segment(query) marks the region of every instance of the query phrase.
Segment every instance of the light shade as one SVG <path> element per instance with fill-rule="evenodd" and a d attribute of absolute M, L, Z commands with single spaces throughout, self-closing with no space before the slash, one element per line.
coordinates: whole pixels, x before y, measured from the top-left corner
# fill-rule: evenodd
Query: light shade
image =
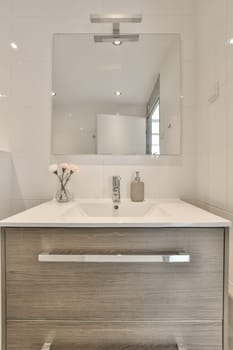
<path fill-rule="evenodd" d="M 113 43 L 114 40 L 119 40 L 122 42 L 120 43 L 127 42 L 137 42 L 139 39 L 139 35 L 137 34 L 121 34 L 117 36 L 115 36 L 112 34 L 108 34 L 106 35 L 94 35 L 94 41 L 97 43 L 101 43 L 105 42 L 110 43 L 108 42 Z"/>

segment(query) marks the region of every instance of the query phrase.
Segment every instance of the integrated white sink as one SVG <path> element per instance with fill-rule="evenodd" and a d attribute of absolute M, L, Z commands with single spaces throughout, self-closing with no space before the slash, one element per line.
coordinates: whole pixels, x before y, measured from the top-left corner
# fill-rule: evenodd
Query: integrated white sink
<path fill-rule="evenodd" d="M 77 214 L 77 211 L 85 216 L 92 217 L 138 217 L 155 216 L 162 217 L 167 216 L 165 211 L 161 209 L 153 203 L 149 202 L 133 202 L 124 200 L 119 203 L 114 203 L 110 201 L 101 201 L 81 202 L 77 203 L 77 208 L 73 207 L 68 214 L 73 216 Z"/>
<path fill-rule="evenodd" d="M 128 199 L 122 199 L 118 209 L 114 210 L 112 200 L 110 199 L 95 199 L 80 199 L 74 200 L 68 203 L 58 203 L 54 200 L 47 202 L 1 221 L 0 226 L 11 227 L 228 227 L 231 225 L 230 221 L 224 219 L 189 204 L 178 199 L 149 199 L 139 203 L 132 202 Z"/>

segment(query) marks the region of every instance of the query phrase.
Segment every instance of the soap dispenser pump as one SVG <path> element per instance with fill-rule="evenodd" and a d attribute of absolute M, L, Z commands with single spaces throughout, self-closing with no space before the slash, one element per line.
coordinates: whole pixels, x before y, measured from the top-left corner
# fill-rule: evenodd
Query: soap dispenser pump
<path fill-rule="evenodd" d="M 144 182 L 140 180 L 139 171 L 136 171 L 136 175 L 134 180 L 131 183 L 131 189 L 130 193 L 131 197 L 131 200 L 135 202 L 140 202 L 144 201 Z"/>

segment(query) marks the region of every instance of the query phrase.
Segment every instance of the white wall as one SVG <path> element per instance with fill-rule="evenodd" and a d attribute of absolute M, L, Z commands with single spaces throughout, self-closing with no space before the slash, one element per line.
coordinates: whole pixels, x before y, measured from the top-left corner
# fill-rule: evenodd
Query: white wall
<path fill-rule="evenodd" d="M 233 98 L 233 46 L 227 44 L 228 39 L 233 37 L 233 4 L 232 0 L 198 0 L 198 18 L 197 22 L 198 34 L 198 47 L 197 56 L 198 60 L 197 113 L 197 132 L 196 136 L 197 158 L 197 170 L 196 197 L 200 204 L 207 208 L 209 208 L 233 220 Z M 214 84 L 217 79 L 220 83 L 220 96 L 213 104 L 209 103 L 208 98 L 214 93 Z M 233 296 L 233 260 L 232 249 L 230 249 L 231 256 L 230 259 L 230 284 L 232 296 Z"/>
<path fill-rule="evenodd" d="M 141 116 L 146 116 L 146 106 L 138 105 L 126 105 L 91 103 L 81 103 L 77 105 L 54 104 L 53 108 L 52 127 L 52 152 L 55 154 L 96 154 L 97 150 L 97 139 L 92 136 L 96 135 L 97 121 L 97 114 L 123 114 Z"/>
<path fill-rule="evenodd" d="M 126 24 L 122 27 L 125 31 L 167 33 L 181 33 L 182 41 L 183 76 L 184 97 L 183 104 L 183 157 L 165 157 L 152 159 L 146 163 L 138 157 L 129 158 L 109 157 L 89 158 L 77 157 L 72 160 L 81 164 L 81 172 L 77 176 L 74 191 L 77 196 L 110 196 L 109 180 L 111 175 L 119 173 L 124 177 L 123 183 L 129 181 L 135 168 L 142 169 L 147 191 L 147 196 L 192 196 L 194 191 L 194 135 L 193 130 L 195 118 L 194 101 L 195 62 L 194 58 L 195 48 L 195 21 L 194 10 L 195 0 L 121 0 L 117 1 L 109 0 L 88 0 L 84 2 L 76 0 L 62 0 L 58 1 L 50 0 L 1 0 L 0 5 L 0 57 L 4 59 L 4 70 L 1 77 L 1 86 L 9 88 L 9 102 L 10 143 L 16 175 L 18 180 L 18 188 L 13 188 L 14 209 L 19 210 L 28 207 L 52 197 L 55 189 L 55 178 L 47 172 L 47 167 L 50 162 L 51 134 L 51 113 L 52 39 L 53 32 L 107 32 L 111 30 L 111 25 L 89 24 L 89 13 L 103 13 L 128 12 L 143 13 L 143 24 Z M 12 40 L 19 45 L 19 51 L 13 51 L 8 45 Z M 126 195 L 127 186 L 123 190 Z"/>
<path fill-rule="evenodd" d="M 12 159 L 9 151 L 10 149 L 9 121 L 9 110 L 10 106 L 8 97 L 10 92 L 9 83 L 10 71 L 9 67 L 10 67 L 8 54 L 6 50 L 2 50 L 2 48 L 6 42 L 6 38 L 5 33 L 0 33 L 0 57 L 1 55 L 0 64 L 0 95 L 4 95 L 7 97 L 0 97 L 0 219 L 4 218 L 8 216 L 12 213 L 12 204 L 11 200 L 12 196 L 13 169 Z"/>
<path fill-rule="evenodd" d="M 96 154 L 96 114 L 95 110 L 91 104 L 83 106 L 77 105 L 73 106 L 67 105 L 54 105 L 53 109 L 52 126 L 52 152 L 56 154 L 74 154 L 78 153 L 83 154 Z"/>
<path fill-rule="evenodd" d="M 1 219 L 11 214 L 11 199 L 12 195 L 11 191 L 12 187 L 11 185 L 12 181 L 12 168 L 11 155 L 9 152 L 10 147 L 9 128 L 9 99 L 6 97 L 0 97 L 0 219 Z M 7 50 L 2 50 L 6 41 L 5 40 L 5 33 L 0 33 L 0 91 L 0 95 L 4 95 L 8 96 L 10 91 L 9 86 L 9 78 L 10 74 L 8 54 L 7 55 Z"/>
<path fill-rule="evenodd" d="M 0 219 L 2 219 L 8 216 L 12 213 L 12 202 L 11 204 L 12 191 L 11 193 L 12 183 L 13 169 L 11 157 L 10 152 L 0 151 Z"/>
<path fill-rule="evenodd" d="M 146 155 L 146 118 L 139 117 L 135 116 L 121 115 L 99 114 L 97 117 L 97 154 L 130 155 Z"/>

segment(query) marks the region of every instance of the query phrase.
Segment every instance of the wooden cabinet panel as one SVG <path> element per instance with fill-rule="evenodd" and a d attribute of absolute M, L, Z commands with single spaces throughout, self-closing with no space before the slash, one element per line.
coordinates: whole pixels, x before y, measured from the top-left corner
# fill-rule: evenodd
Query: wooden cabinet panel
<path fill-rule="evenodd" d="M 85 228 L 63 229 L 16 229 L 12 228 L 6 230 L 6 275 L 7 297 L 7 315 L 8 319 L 30 320 L 31 319 L 97 321 L 130 321 L 181 320 L 222 320 L 223 314 L 223 262 L 224 230 L 220 228 L 196 228 L 190 229 L 178 228 L 127 228 L 111 229 L 107 228 L 89 229 Z M 97 254 L 152 253 L 160 251 L 184 251 L 192 257 L 190 263 L 46 263 L 38 262 L 38 254 L 53 249 L 72 250 L 80 253 Z"/>
<path fill-rule="evenodd" d="M 80 349 L 91 350 L 131 350 L 135 349 L 140 350 L 175 350 L 174 345 L 184 346 L 182 349 L 191 350 L 222 350 L 222 322 L 202 323 L 181 322 L 177 323 L 170 322 L 166 323 L 154 322 L 124 322 L 104 323 L 60 321 L 61 322 L 25 321 L 8 321 L 7 350 L 40 350 L 44 342 L 52 343 L 52 350 L 76 350 Z"/>

